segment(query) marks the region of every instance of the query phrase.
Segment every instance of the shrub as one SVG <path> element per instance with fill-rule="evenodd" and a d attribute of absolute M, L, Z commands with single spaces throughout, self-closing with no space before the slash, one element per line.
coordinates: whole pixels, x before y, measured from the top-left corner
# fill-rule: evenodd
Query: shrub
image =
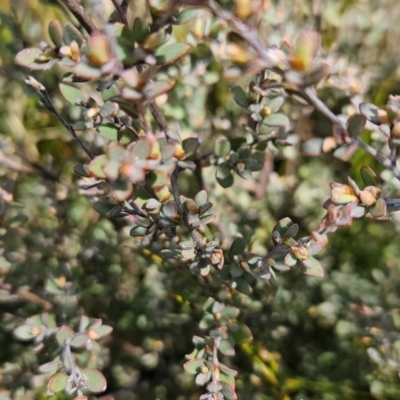
<path fill-rule="evenodd" d="M 331 30 L 344 9 L 310 10 L 300 1 L 293 9 L 306 8 L 296 17 L 276 3 L 237 0 L 234 5 L 227 1 L 112 1 L 112 11 L 100 1 L 92 0 L 84 7 L 74 0 L 61 0 L 62 12 L 53 6 L 34 3 L 23 7 L 40 13 L 21 20 L 15 4 L 10 6 L 14 18 L 1 34 L 8 38 L 4 79 L 11 79 L 2 90 L 8 105 L 2 119 L 6 136 L 1 140 L 3 241 L 5 250 L 1 256 L 1 288 L 4 301 L 2 344 L 11 339 L 13 344 L 0 355 L 6 396 L 33 398 L 43 392 L 82 399 L 106 391 L 116 398 L 285 399 L 398 398 L 399 330 L 397 287 L 396 211 L 400 209 L 400 199 L 395 198 L 400 172 L 397 162 L 400 132 L 400 100 L 396 94 L 374 104 L 367 99 L 369 65 L 344 57 L 333 43 L 341 41 Z M 14 72 L 7 57 L 17 51 L 15 63 L 34 72 L 24 80 L 30 88 L 20 91 L 22 68 Z M 45 28 L 32 48 L 20 41 L 40 26 Z M 297 29 L 311 10 L 315 29 Z"/>

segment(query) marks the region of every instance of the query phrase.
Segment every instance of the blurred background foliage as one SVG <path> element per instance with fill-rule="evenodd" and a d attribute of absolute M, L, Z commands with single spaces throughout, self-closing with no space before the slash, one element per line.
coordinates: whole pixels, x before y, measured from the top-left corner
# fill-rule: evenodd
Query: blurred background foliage
<path fill-rule="evenodd" d="M 185 355 L 192 351 L 191 337 L 202 332 L 197 326 L 202 317 L 202 305 L 209 295 L 241 308 L 240 319 L 251 328 L 255 340 L 240 347 L 230 364 L 239 371 L 237 386 L 239 399 L 272 400 L 400 399 L 400 261 L 398 222 L 362 220 L 331 235 L 328 247 L 319 257 L 326 271 L 323 279 L 311 278 L 295 271 L 279 275 L 275 285 L 260 281 L 250 296 L 210 286 L 206 281 L 194 277 L 180 263 L 172 264 L 163 259 L 159 242 L 142 248 L 139 241 L 129 236 L 130 219 L 106 219 L 92 209 L 89 199 L 78 191 L 78 178 L 72 170 L 74 164 L 85 161 L 84 156 L 56 119 L 40 107 L 37 95 L 23 83 L 28 71 L 15 65 L 13 59 L 21 48 L 37 45 L 47 34 L 47 25 L 52 19 L 68 20 L 69 16 L 56 0 L 0 0 L 0 178 L 1 186 L 0 223 L 0 399 L 45 399 L 44 381 L 37 369 L 38 364 L 50 361 L 48 352 L 33 353 L 31 343 L 16 341 L 12 332 L 25 318 L 44 312 L 56 314 L 59 323 L 75 324 L 83 313 L 114 327 L 113 334 L 105 338 L 94 363 L 102 369 L 109 386 L 102 399 L 197 399 L 202 391 L 182 369 Z M 386 102 L 388 95 L 400 93 L 399 76 L 400 6 L 388 0 L 220 0 L 221 7 L 246 15 L 248 8 L 261 6 L 264 12 L 249 17 L 249 23 L 259 23 L 260 41 L 269 46 L 285 40 L 291 43 L 301 29 L 316 29 L 322 34 L 324 55 L 333 68 L 333 75 L 320 87 L 320 95 L 334 112 L 346 114 L 363 98 L 380 105 Z M 359 151 L 349 162 L 342 162 L 329 155 L 316 159 L 301 157 L 296 144 L 267 159 L 266 171 L 255 175 L 257 183 L 236 177 L 233 187 L 224 190 L 215 182 L 213 167 L 204 168 L 203 178 L 211 197 L 220 228 L 228 238 L 241 233 L 257 252 L 270 248 L 270 231 L 278 219 L 288 216 L 298 223 L 304 235 L 315 228 L 323 214 L 322 203 L 329 198 L 329 181 L 345 181 L 348 174 L 358 179 L 360 165 L 367 164 L 382 172 L 381 179 L 396 197 L 399 187 L 370 157 Z M 178 75 L 176 87 L 160 105 L 170 125 L 179 124 L 181 132 L 197 133 L 207 146 L 218 134 L 231 138 L 245 135 L 241 126 L 244 115 L 232 100 L 229 91 L 232 82 L 223 79 L 220 62 L 212 61 L 211 42 L 204 42 L 186 61 L 188 67 L 165 72 Z M 289 103 L 284 106 L 287 114 L 294 121 L 293 138 L 304 139 L 324 128 L 326 122 L 316 113 L 304 112 L 304 107 Z M 63 100 L 58 87 L 62 67 L 57 66 L 49 72 L 35 72 L 34 76 L 46 86 L 60 112 L 73 122 L 80 118 L 80 111 Z M 179 182 L 183 194 L 194 195 L 199 189 L 188 173 Z M 135 15 L 145 12 L 145 1 L 132 1 L 130 12 Z M 112 12 L 112 1 L 102 0 L 108 13 Z M 185 34 L 177 28 L 175 35 Z M 246 85 L 248 77 L 238 83 Z"/>

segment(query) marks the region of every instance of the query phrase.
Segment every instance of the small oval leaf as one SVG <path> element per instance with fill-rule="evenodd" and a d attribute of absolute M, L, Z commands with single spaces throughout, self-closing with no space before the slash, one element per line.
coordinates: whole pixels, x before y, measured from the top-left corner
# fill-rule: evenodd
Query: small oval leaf
<path fill-rule="evenodd" d="M 105 378 L 104 376 L 99 370 L 90 368 L 82 368 L 81 371 L 84 376 L 85 376 L 86 380 L 85 385 L 88 390 L 94 393 L 100 393 L 105 391 L 107 387 L 107 383 Z"/>

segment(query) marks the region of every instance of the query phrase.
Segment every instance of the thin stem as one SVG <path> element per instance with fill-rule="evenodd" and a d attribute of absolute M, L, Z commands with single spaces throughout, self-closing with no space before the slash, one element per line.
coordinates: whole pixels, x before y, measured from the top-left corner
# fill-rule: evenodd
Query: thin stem
<path fill-rule="evenodd" d="M 175 205 L 180 215 L 183 217 L 183 208 L 182 204 L 180 200 L 180 193 L 177 182 L 180 171 L 180 167 L 178 166 L 177 165 L 171 175 L 171 182 L 172 192 L 174 199 Z"/>
<path fill-rule="evenodd" d="M 49 94 L 44 86 L 38 81 L 32 77 L 29 77 L 25 82 L 29 85 L 33 87 L 43 100 L 42 106 L 57 117 L 57 118 L 79 144 L 84 151 L 90 159 L 94 159 L 94 155 L 91 151 L 81 140 L 77 135 L 72 125 L 66 121 L 60 113 L 56 109 L 51 99 Z"/>
<path fill-rule="evenodd" d="M 153 116 L 160 129 L 164 132 L 165 137 L 167 138 L 168 126 L 164 116 L 161 111 L 156 102 L 154 101 L 148 106 L 149 110 Z"/>
<path fill-rule="evenodd" d="M 75 0 L 58 0 L 63 4 L 64 4 L 80 23 L 87 32 L 89 34 L 91 34 L 98 30 L 97 29 L 91 20 L 87 15 L 82 5 L 81 5 Z"/>
<path fill-rule="evenodd" d="M 126 8 L 125 11 L 122 7 L 123 3 L 119 4 L 119 0 L 112 0 L 112 2 L 119 16 L 122 23 L 127 26 L 128 25 L 126 13 Z"/>
<path fill-rule="evenodd" d="M 344 122 L 339 119 L 326 105 L 323 101 L 319 99 L 315 92 L 312 88 L 305 88 L 302 92 L 303 94 L 309 102 L 313 106 L 330 120 L 333 124 L 337 126 L 340 130 L 339 134 L 343 134 L 346 133 L 346 126 Z M 385 156 L 381 153 L 358 137 L 353 138 L 359 147 L 371 155 L 384 166 L 388 169 L 393 172 L 397 179 L 400 179 L 400 171 L 393 160 Z"/>

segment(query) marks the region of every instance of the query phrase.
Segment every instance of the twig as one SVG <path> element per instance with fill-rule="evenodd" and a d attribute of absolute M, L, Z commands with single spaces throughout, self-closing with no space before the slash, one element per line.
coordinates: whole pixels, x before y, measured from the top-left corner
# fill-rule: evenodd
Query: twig
<path fill-rule="evenodd" d="M 119 0 L 112 0 L 112 2 L 119 16 L 122 23 L 127 26 L 128 24 L 126 13 L 127 10 L 127 6 L 125 10 L 122 7 L 124 2 L 121 2 L 121 4 L 119 4 Z"/>
<path fill-rule="evenodd" d="M 339 119 L 326 105 L 323 101 L 319 99 L 312 88 L 305 88 L 302 93 L 306 98 L 309 102 L 313 106 L 324 115 L 334 124 L 338 127 L 343 135 L 346 131 L 346 127 L 344 122 Z M 354 138 L 354 139 L 358 146 L 374 157 L 375 159 L 388 169 L 393 172 L 397 179 L 400 179 L 400 171 L 393 160 L 385 156 L 374 148 L 366 143 L 358 137 Z"/>
<path fill-rule="evenodd" d="M 18 172 L 28 173 L 26 174 L 34 173 L 33 169 L 20 164 L 17 162 L 11 159 L 6 157 L 4 153 L 0 150 L 0 164 L 9 169 Z"/>
<path fill-rule="evenodd" d="M 164 133 L 166 138 L 167 138 L 168 126 L 164 116 L 161 111 L 156 102 L 154 100 L 148 107 L 155 120 L 159 127 Z"/>
<path fill-rule="evenodd" d="M 180 193 L 177 182 L 179 173 L 180 173 L 180 167 L 178 166 L 177 165 L 171 175 L 171 182 L 172 192 L 176 208 L 181 216 L 182 218 L 183 216 L 183 208 L 182 204 L 180 200 Z"/>
<path fill-rule="evenodd" d="M 42 105 L 50 112 L 55 115 L 73 137 L 80 145 L 90 159 L 94 159 L 94 156 L 90 149 L 85 145 L 77 135 L 72 125 L 66 121 L 60 113 L 56 109 L 45 87 L 38 81 L 34 77 L 29 77 L 25 82 L 29 85 L 33 87 L 40 96 L 43 101 Z"/>
<path fill-rule="evenodd" d="M 97 29 L 91 20 L 86 14 L 82 5 L 81 5 L 75 0 L 59 0 L 61 3 L 65 5 L 68 9 L 75 17 L 81 24 L 87 32 L 89 34 L 91 34 L 98 30 Z"/>

